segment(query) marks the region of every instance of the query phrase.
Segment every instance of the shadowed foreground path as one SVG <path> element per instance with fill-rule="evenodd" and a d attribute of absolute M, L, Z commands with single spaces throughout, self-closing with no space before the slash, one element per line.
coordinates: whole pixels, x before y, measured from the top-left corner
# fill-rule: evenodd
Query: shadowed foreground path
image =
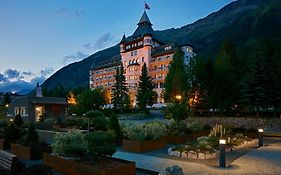
<path fill-rule="evenodd" d="M 232 163 L 229 167 L 225 169 L 221 169 L 214 166 L 210 166 L 196 163 L 169 159 L 156 157 L 147 155 L 124 152 L 119 151 L 113 155 L 116 157 L 128 160 L 135 161 L 138 168 L 146 169 L 154 171 L 160 171 L 168 166 L 177 165 L 181 166 L 183 168 L 185 175 L 198 174 L 226 174 L 248 174 L 263 175 L 267 174 L 276 175 L 281 175 L 281 138 L 269 138 L 265 140 L 265 146 L 251 151 L 239 158 L 232 162 Z"/>

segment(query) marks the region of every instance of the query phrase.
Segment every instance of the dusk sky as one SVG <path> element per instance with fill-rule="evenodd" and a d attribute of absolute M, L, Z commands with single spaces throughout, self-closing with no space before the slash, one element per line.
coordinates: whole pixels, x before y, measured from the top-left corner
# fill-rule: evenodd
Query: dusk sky
<path fill-rule="evenodd" d="M 132 34 L 136 28 L 136 25 L 144 10 L 144 1 L 142 0 L 81 0 L 49 0 L 45 1 L 31 0 L 27 1 L 17 0 L 6 0 L 0 1 L 0 92 L 9 90 L 16 91 L 22 88 L 32 88 L 37 82 L 41 83 L 53 73 L 62 67 L 68 64 L 82 59 L 94 53 L 99 50 L 112 46 L 119 42 L 124 32 L 127 36 Z M 154 30 L 161 30 L 171 28 L 177 28 L 195 21 L 208 15 L 209 14 L 218 10 L 233 0 L 147 0 L 146 2 L 152 8 L 147 12 L 153 24 Z"/>

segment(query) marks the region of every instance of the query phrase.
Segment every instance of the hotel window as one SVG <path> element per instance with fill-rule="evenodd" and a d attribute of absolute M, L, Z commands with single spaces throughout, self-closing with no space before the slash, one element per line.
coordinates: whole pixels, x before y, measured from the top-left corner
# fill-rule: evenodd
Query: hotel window
<path fill-rule="evenodd" d="M 135 62 L 135 59 L 133 59 L 132 64 L 136 63 Z"/>
<path fill-rule="evenodd" d="M 157 70 L 157 66 L 154 66 L 154 70 Z"/>
<path fill-rule="evenodd" d="M 134 55 L 137 55 L 137 51 L 134 51 Z"/>
<path fill-rule="evenodd" d="M 142 62 L 144 62 L 144 57 L 142 57 Z"/>
<path fill-rule="evenodd" d="M 137 71 L 139 69 L 136 67 L 134 67 L 134 71 Z"/>
<path fill-rule="evenodd" d="M 136 62 L 139 63 L 139 57 Z"/>
<path fill-rule="evenodd" d="M 129 66 L 131 64 L 131 60 L 129 60 Z"/>
<path fill-rule="evenodd" d="M 135 74 L 134 79 L 137 80 L 137 76 Z"/>

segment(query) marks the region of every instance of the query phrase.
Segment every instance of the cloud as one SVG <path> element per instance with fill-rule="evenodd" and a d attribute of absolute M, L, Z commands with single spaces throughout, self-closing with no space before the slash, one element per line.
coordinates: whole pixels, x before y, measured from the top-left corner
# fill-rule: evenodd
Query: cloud
<path fill-rule="evenodd" d="M 62 62 L 64 65 L 69 64 L 76 61 L 79 61 L 89 56 L 93 53 L 97 51 L 105 48 L 116 44 L 116 42 L 119 42 L 109 33 L 105 33 L 99 37 L 94 41 L 93 42 L 89 42 L 83 45 L 81 50 L 73 54 L 68 55 L 63 57 L 62 60 Z"/>
<path fill-rule="evenodd" d="M 63 61 L 62 59 L 63 64 L 67 64 L 77 61 L 79 61 L 89 56 L 89 54 L 84 53 L 80 51 L 76 52 L 76 53 L 63 57 Z"/>
<path fill-rule="evenodd" d="M 44 68 L 44 69 L 40 71 L 40 75 L 44 77 L 46 77 L 52 73 L 53 73 L 54 69 L 53 67 L 48 67 Z"/>
<path fill-rule="evenodd" d="M 20 72 L 16 70 L 11 69 L 7 69 L 9 70 L 6 70 L 4 74 L 7 79 L 21 79 L 22 77 L 21 75 L 20 77 Z"/>
<path fill-rule="evenodd" d="M 68 17 L 72 17 L 81 18 L 84 14 L 84 9 L 74 9 L 64 8 L 61 8 L 57 9 L 55 13 L 58 15 L 60 15 Z"/>
<path fill-rule="evenodd" d="M 96 51 L 104 48 L 107 47 L 114 45 L 116 43 L 116 39 L 114 39 L 114 38 L 110 33 L 106 33 L 102 35 L 93 42 L 85 43 L 87 44 L 83 45 L 84 48 L 91 51 Z"/>
<path fill-rule="evenodd" d="M 20 92 L 25 93 L 31 91 L 35 87 L 37 83 L 42 84 L 50 74 L 54 71 L 54 67 L 47 67 L 36 73 L 35 73 L 31 71 L 24 71 L 22 72 L 17 70 L 9 69 L 4 72 L 4 74 L 0 74 L 0 92 Z"/>

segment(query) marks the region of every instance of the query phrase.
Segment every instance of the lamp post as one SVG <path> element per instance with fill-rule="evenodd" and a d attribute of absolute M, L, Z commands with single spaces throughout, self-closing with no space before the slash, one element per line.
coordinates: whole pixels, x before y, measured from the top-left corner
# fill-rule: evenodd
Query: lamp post
<path fill-rule="evenodd" d="M 263 146 L 263 134 L 264 130 L 262 129 L 258 129 L 258 146 L 261 147 Z"/>
<path fill-rule="evenodd" d="M 219 167 L 221 168 L 225 168 L 226 166 L 225 150 L 225 148 L 226 140 L 224 139 L 220 139 L 219 142 Z"/>

